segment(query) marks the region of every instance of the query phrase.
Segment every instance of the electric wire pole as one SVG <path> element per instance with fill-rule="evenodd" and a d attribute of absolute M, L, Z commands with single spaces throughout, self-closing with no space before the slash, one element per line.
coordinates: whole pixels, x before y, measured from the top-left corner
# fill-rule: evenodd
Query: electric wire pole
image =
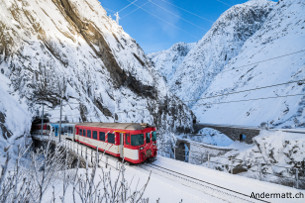
<path fill-rule="evenodd" d="M 59 142 L 61 142 L 61 132 L 62 118 L 62 106 L 63 94 L 63 90 L 61 90 L 60 106 L 60 118 L 59 129 L 58 134 L 59 132 Z"/>
<path fill-rule="evenodd" d="M 42 104 L 42 108 L 41 121 L 41 135 L 43 135 L 43 131 L 44 117 L 44 104 Z"/>

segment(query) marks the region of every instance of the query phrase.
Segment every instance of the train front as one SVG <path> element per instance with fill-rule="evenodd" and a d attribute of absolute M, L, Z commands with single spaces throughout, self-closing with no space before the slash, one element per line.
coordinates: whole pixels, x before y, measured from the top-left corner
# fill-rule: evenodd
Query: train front
<path fill-rule="evenodd" d="M 151 161 L 152 161 L 156 158 L 157 154 L 157 143 L 156 128 L 154 127 L 147 127 L 141 130 L 133 130 L 129 132 L 126 136 L 124 150 L 124 157 L 126 161 L 136 164 L 142 163 L 146 161 L 146 160 Z"/>
<path fill-rule="evenodd" d="M 143 133 L 144 144 L 143 146 L 139 148 L 139 157 L 142 163 L 143 162 L 147 160 L 149 161 L 153 161 L 156 159 L 157 155 L 157 143 L 156 128 L 154 127 L 149 127 L 151 128 L 146 128 Z"/>

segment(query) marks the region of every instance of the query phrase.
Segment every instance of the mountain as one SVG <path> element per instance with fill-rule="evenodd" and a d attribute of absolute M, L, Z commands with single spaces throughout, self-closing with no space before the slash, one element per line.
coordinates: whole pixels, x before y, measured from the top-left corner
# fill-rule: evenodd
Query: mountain
<path fill-rule="evenodd" d="M 163 79 L 155 70 L 139 45 L 114 21 L 110 18 L 97 0 L 55 0 L 51 1 L 39 0 L 35 1 L 25 0 L 16 1 L 12 0 L 0 0 L 0 68 L 2 81 L 0 90 L 7 95 L 6 103 L 2 97 L 0 101 L 1 121 L 2 132 L 6 131 L 17 137 L 27 133 L 31 122 L 23 122 L 18 124 L 22 132 L 15 133 L 9 123 L 20 117 L 25 117 L 31 121 L 33 117 L 41 114 L 41 105 L 45 104 L 45 112 L 53 122 L 59 120 L 59 108 L 62 97 L 63 99 L 63 118 L 71 122 L 95 121 L 110 122 L 146 122 L 155 125 L 160 128 L 169 128 L 175 130 L 192 130 L 193 114 L 179 99 L 169 92 Z M 7 108 L 12 105 L 24 112 L 10 115 Z"/>
<path fill-rule="evenodd" d="M 218 20 L 214 23 L 212 27 L 201 40 L 199 40 L 193 48 L 189 50 L 186 56 L 180 57 L 176 57 L 181 59 L 175 61 L 181 61 L 180 64 L 172 64 L 177 66 L 175 73 L 171 78 L 167 78 L 168 83 L 172 91 L 182 99 L 186 101 L 191 100 L 195 100 L 199 98 L 210 84 L 213 79 L 233 57 L 237 55 L 242 46 L 247 39 L 260 28 L 269 12 L 273 3 L 259 0 L 260 1 L 251 1 L 244 4 L 237 5 L 228 10 L 220 16 Z M 160 63 L 159 55 L 163 53 L 149 55 L 159 70 L 158 66 L 164 67 L 171 66 L 170 62 L 171 58 Z M 177 45 L 175 45 L 166 52 L 170 52 Z M 188 105 L 191 107 L 193 102 Z"/>
<path fill-rule="evenodd" d="M 305 33 L 305 2 L 301 0 L 282 0 L 277 3 L 264 0 L 252 0 L 242 4 L 234 6 L 221 15 L 204 37 L 189 52 L 178 66 L 176 73 L 168 83 L 171 90 L 184 101 L 192 101 L 187 103 L 195 114 L 199 122 L 208 123 L 259 126 L 280 127 L 289 128 L 304 127 L 305 115 L 304 111 L 305 99 L 303 95 L 305 91 L 304 82 L 294 82 L 284 85 L 271 86 L 277 84 L 305 79 L 304 57 Z M 258 90 L 244 91 L 244 90 L 260 88 Z M 237 94 L 230 93 L 243 91 Z M 259 87 L 272 86 L 268 88 Z"/>
<path fill-rule="evenodd" d="M 177 43 L 170 48 L 170 49 L 150 54 L 149 53 L 149 57 L 153 59 L 154 65 L 157 71 L 164 77 L 166 81 L 171 81 L 176 72 L 178 67 L 182 63 L 184 58 L 195 45 L 195 43 L 186 43 L 180 42 L 182 43 Z"/>

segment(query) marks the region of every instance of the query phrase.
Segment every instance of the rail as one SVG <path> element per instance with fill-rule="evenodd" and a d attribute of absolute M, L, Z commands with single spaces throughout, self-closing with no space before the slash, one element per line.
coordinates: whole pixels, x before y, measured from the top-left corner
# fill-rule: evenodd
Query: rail
<path fill-rule="evenodd" d="M 200 190 L 206 194 L 222 200 L 227 201 L 229 200 L 233 202 L 238 202 L 242 201 L 249 202 L 269 202 L 262 199 L 255 199 L 251 198 L 251 196 L 222 186 L 206 181 L 191 176 L 162 166 L 155 164 L 151 163 L 146 165 L 147 166 L 151 169 L 155 170 L 159 170 L 158 171 L 182 180 L 199 186 L 205 189 L 206 190 Z M 215 197 L 215 192 L 220 194 L 216 196 Z"/>

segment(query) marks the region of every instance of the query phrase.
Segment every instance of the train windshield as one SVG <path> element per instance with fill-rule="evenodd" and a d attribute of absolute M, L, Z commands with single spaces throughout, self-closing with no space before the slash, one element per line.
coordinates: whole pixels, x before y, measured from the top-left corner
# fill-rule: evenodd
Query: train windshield
<path fill-rule="evenodd" d="M 131 135 L 131 145 L 134 146 L 139 146 L 144 144 L 144 135 L 142 134 L 139 134 L 135 135 Z"/>
<path fill-rule="evenodd" d="M 157 139 L 157 135 L 155 131 L 153 132 L 152 133 L 152 141 L 156 141 Z"/>

